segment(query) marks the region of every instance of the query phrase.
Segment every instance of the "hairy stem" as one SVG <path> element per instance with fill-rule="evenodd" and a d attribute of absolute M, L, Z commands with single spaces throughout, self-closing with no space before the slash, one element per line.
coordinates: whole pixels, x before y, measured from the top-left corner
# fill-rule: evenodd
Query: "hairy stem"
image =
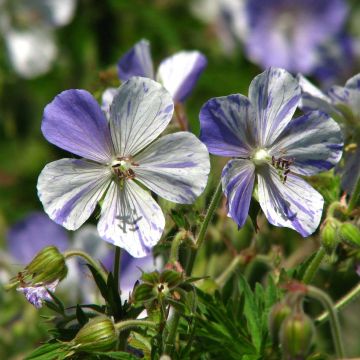
<path fill-rule="evenodd" d="M 179 260 L 178 259 L 179 249 L 181 244 L 185 238 L 187 234 L 187 231 L 183 230 L 180 230 L 175 236 L 172 241 L 170 252 L 169 261 L 169 263 L 174 263 Z"/>
<path fill-rule="evenodd" d="M 227 280 L 236 269 L 239 265 L 243 264 L 245 260 L 243 255 L 240 254 L 233 258 L 233 259 L 229 266 L 225 269 L 223 273 L 215 280 L 218 286 L 221 287 L 225 284 Z"/>
<path fill-rule="evenodd" d="M 137 327 L 149 327 L 154 329 L 157 327 L 157 323 L 152 321 L 144 320 L 130 319 L 132 320 L 126 320 L 118 322 L 114 324 L 115 328 L 119 331 L 128 330 L 126 329 Z"/>
<path fill-rule="evenodd" d="M 325 251 L 323 247 L 320 247 L 318 251 L 307 268 L 304 275 L 302 280 L 305 284 L 309 284 L 312 280 L 316 273 L 319 267 L 320 266 L 325 255 Z"/>
<path fill-rule="evenodd" d="M 358 179 L 355 187 L 349 202 L 348 209 L 348 213 L 350 213 L 353 211 L 357 204 L 358 198 L 359 200 L 360 192 L 360 176 L 359 179 Z"/>

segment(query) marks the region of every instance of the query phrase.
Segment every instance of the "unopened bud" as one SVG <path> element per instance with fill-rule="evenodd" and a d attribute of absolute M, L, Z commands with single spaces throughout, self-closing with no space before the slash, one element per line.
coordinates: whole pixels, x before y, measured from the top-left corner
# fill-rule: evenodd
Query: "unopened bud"
<path fill-rule="evenodd" d="M 285 319 L 281 327 L 280 334 L 280 343 L 282 347 L 283 352 L 285 360 L 302 359 L 305 357 L 309 350 L 312 343 L 313 338 L 315 330 L 314 327 L 313 322 L 310 317 L 309 317 L 301 311 L 290 315 Z"/>
<path fill-rule="evenodd" d="M 339 231 L 339 236 L 341 240 L 349 244 L 356 247 L 360 247 L 360 231 L 358 227 L 348 222 L 347 222 L 340 224 Z"/>
<path fill-rule="evenodd" d="M 330 255 L 333 253 L 337 246 L 339 241 L 337 233 L 338 229 L 337 221 L 333 219 L 327 219 L 321 231 L 321 243 L 327 254 Z"/>
<path fill-rule="evenodd" d="M 287 304 L 285 302 L 282 302 L 275 304 L 272 308 L 269 315 L 269 330 L 274 344 L 277 344 L 279 341 L 279 334 L 281 326 L 286 317 L 289 316 L 292 311 L 291 307 Z"/>
<path fill-rule="evenodd" d="M 104 316 L 99 316 L 92 319 L 81 328 L 71 343 L 72 349 L 76 351 L 109 351 L 113 349 L 116 343 L 117 339 L 117 332 L 113 323 L 110 319 Z"/>

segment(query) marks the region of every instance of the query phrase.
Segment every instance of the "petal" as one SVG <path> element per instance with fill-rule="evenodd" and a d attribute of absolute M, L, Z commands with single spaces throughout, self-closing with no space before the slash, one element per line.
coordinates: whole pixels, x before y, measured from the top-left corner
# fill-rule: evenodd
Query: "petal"
<path fill-rule="evenodd" d="M 110 111 L 110 129 L 113 143 L 118 155 L 123 156 L 133 156 L 158 137 L 166 128 L 172 117 L 174 106 L 170 94 L 158 83 L 150 79 L 138 77 L 133 77 L 122 85 L 119 89 L 113 101 Z"/>
<path fill-rule="evenodd" d="M 144 190 L 132 180 L 125 181 L 123 189 L 112 181 L 102 206 L 101 218 L 98 224 L 98 230 L 101 237 L 105 240 L 124 249 L 135 257 L 143 257 L 149 254 L 152 248 L 160 239 L 164 229 L 165 223 L 165 219 L 161 209 L 149 193 Z"/>
<path fill-rule="evenodd" d="M 355 118 L 360 118 L 360 89 L 355 89 L 351 87 L 346 87 L 334 86 L 329 89 L 329 95 L 333 101 L 335 105 L 338 105 L 345 114 L 345 117 L 349 111 L 350 111 Z M 345 108 L 341 107 L 345 104 Z"/>
<path fill-rule="evenodd" d="M 319 111 L 313 111 L 302 116 L 292 120 L 287 126 L 284 131 L 269 151 L 270 154 L 277 158 L 293 159 L 294 163 L 290 166 L 291 171 L 303 175 L 312 175 L 322 171 L 331 169 L 340 159 L 342 155 L 343 141 L 342 133 L 339 126 L 334 120 L 324 113 Z"/>
<path fill-rule="evenodd" d="M 360 74 L 358 74 L 354 76 L 347 81 L 345 87 L 349 89 L 358 90 L 360 90 Z"/>
<path fill-rule="evenodd" d="M 68 90 L 57 95 L 51 103 L 46 106 L 43 117 L 41 129 L 46 139 L 53 144 L 63 149 L 85 158 L 104 163 L 108 162 L 112 152 L 112 148 L 110 134 L 106 118 L 97 102 L 91 94 L 84 90 Z"/>
<path fill-rule="evenodd" d="M 345 161 L 345 166 L 343 172 L 341 186 L 342 184 L 342 188 L 350 194 L 352 193 L 358 180 L 360 176 L 360 149 L 359 144 L 355 152 L 351 153 L 344 153 L 346 154 Z"/>
<path fill-rule="evenodd" d="M 97 203 L 100 199 L 108 186 L 111 176 L 111 170 L 107 167 L 81 159 L 62 159 L 46 165 L 39 176 L 37 185 L 38 195 L 44 207 L 45 211 L 52 220 L 70 230 L 74 230 L 78 228 L 87 220 L 94 210 Z"/>
<path fill-rule="evenodd" d="M 154 77 L 153 69 L 153 65 L 151 57 L 150 49 L 150 45 L 149 41 L 143 39 L 137 43 L 127 52 L 122 56 L 118 63 L 118 72 L 120 80 L 124 82 L 134 76 L 138 76 L 152 78 Z"/>
<path fill-rule="evenodd" d="M 258 144 L 265 147 L 270 146 L 278 137 L 291 119 L 299 103 L 301 94 L 298 82 L 285 70 L 278 68 L 270 68 L 254 78 L 250 85 L 249 92 L 249 99 L 255 110 L 256 114 L 256 127 Z"/>
<path fill-rule="evenodd" d="M 253 127 L 255 122 L 255 115 L 252 107 L 249 101 L 244 95 L 236 94 L 227 96 L 209 99 L 200 110 L 200 123 L 201 129 L 200 134 L 200 138 L 206 145 L 210 153 L 221 156 L 232 157 L 247 157 L 249 154 L 254 143 Z"/>
<path fill-rule="evenodd" d="M 258 173 L 258 192 L 260 205 L 270 223 L 276 226 L 286 227 L 294 229 L 304 237 L 311 235 L 317 228 L 320 222 L 323 208 L 324 201 L 322 196 L 302 179 L 292 174 L 289 174 L 285 183 L 281 181 L 279 176 L 274 168 L 271 166 Z"/>
<path fill-rule="evenodd" d="M 198 51 L 181 51 L 162 61 L 158 69 L 156 78 L 170 93 L 175 102 L 183 102 L 189 95 L 207 64 L 206 57 Z"/>
<path fill-rule="evenodd" d="M 228 162 L 228 163 L 223 170 L 222 175 L 222 185 L 227 198 L 228 210 L 228 215 L 241 227 L 244 225 L 248 215 L 250 203 L 254 185 L 255 174 L 254 176 L 255 168 L 253 163 L 248 160 L 236 159 Z"/>
<path fill-rule="evenodd" d="M 147 187 L 165 199 L 176 203 L 180 203 L 184 204 L 193 203 L 196 199 L 203 191 L 206 185 L 210 168 L 209 155 L 205 145 L 200 142 L 193 134 L 186 132 L 180 132 L 168 135 L 157 140 L 146 149 L 133 159 L 139 166 L 134 169 L 137 179 Z"/>
<path fill-rule="evenodd" d="M 110 108 L 114 98 L 118 90 L 118 88 L 108 88 L 102 93 L 101 104 L 101 108 L 103 111 L 107 119 L 109 120 L 110 116 Z"/>

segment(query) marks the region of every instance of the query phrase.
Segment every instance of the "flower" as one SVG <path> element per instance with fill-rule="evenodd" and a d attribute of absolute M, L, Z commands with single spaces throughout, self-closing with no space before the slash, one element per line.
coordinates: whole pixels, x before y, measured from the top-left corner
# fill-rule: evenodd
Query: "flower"
<path fill-rule="evenodd" d="M 150 51 L 150 43 L 146 40 L 141 40 L 122 56 L 118 63 L 118 73 L 119 77 L 122 82 L 126 81 L 134 76 L 146 77 L 160 82 L 172 96 L 174 102 L 183 102 L 189 95 L 197 80 L 207 64 L 205 56 L 198 51 L 181 51 L 163 60 L 158 69 L 156 76 L 154 76 L 153 64 Z M 106 113 L 116 92 L 116 88 L 107 88 L 103 94 L 102 101 L 102 107 Z"/>
<path fill-rule="evenodd" d="M 347 126 L 345 135 L 349 142 L 353 142 L 355 146 L 346 148 L 345 157 L 345 166 L 343 170 L 342 182 L 341 184 L 343 189 L 350 193 L 352 192 L 357 181 L 360 176 L 360 164 L 359 160 L 360 156 L 360 74 L 355 75 L 346 82 L 345 87 L 333 86 L 325 93 L 316 87 L 303 76 L 300 73 L 297 77 L 301 88 L 302 96 L 300 104 L 301 109 L 306 112 L 318 109 L 331 116 Z"/>
<path fill-rule="evenodd" d="M 230 12 L 233 5 L 222 4 L 225 10 L 228 5 L 230 17 L 229 23 L 233 32 L 240 40 L 245 42 L 245 49 L 250 59 L 264 68 L 271 66 L 278 66 L 294 72 L 311 73 L 318 65 L 318 48 L 342 30 L 347 14 L 347 6 L 343 0 L 319 0 L 315 1 L 311 0 L 300 1 L 290 0 L 246 0 L 243 9 L 239 6 L 240 11 Z"/>
<path fill-rule="evenodd" d="M 157 243 L 163 232 L 165 220 L 160 207 L 142 185 L 169 201 L 185 204 L 193 202 L 204 191 L 209 171 L 209 156 L 205 146 L 192 134 L 187 132 L 180 132 L 157 138 L 171 120 L 174 107 L 170 94 L 159 84 L 149 78 L 133 77 L 120 87 L 111 105 L 109 123 L 96 101 L 91 94 L 83 90 L 70 90 L 62 92 L 45 108 L 41 130 L 48 141 L 83 158 L 79 159 L 62 159 L 46 165 L 38 179 L 38 195 L 49 217 L 69 230 L 74 230 L 80 227 L 95 210 L 96 205 L 100 202 L 101 210 L 98 231 L 103 239 L 126 250 L 134 257 L 142 257 L 148 254 L 151 247 Z"/>
<path fill-rule="evenodd" d="M 340 129 L 336 122 L 322 112 L 312 112 L 297 118 L 291 119 L 300 101 L 300 89 L 298 83 L 287 71 L 277 68 L 271 68 L 254 78 L 249 89 L 249 98 L 239 94 L 210 99 L 202 108 L 200 112 L 201 133 L 200 138 L 207 146 L 210 153 L 233 158 L 226 165 L 222 173 L 222 186 L 228 201 L 229 214 L 240 227 L 244 225 L 248 214 L 251 197 L 257 175 L 259 204 L 271 224 L 295 229 L 303 236 L 307 236 L 315 231 L 320 221 L 323 207 L 323 197 L 302 179 L 301 175 L 312 175 L 331 168 L 339 161 L 342 153 L 342 138 Z"/>
<path fill-rule="evenodd" d="M 68 24 L 73 17 L 76 5 L 76 0 L 65 0 L 61 1 L 47 0 L 0 0 L 0 34 L 4 37 L 10 60 L 15 71 L 21 76 L 25 78 L 33 78 L 43 74 L 49 71 L 57 55 L 57 48 L 54 36 L 54 29 Z"/>

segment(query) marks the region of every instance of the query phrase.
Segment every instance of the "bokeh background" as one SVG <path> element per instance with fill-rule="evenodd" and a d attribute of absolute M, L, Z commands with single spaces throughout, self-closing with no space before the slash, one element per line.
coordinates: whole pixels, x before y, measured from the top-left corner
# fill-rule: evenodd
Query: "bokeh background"
<path fill-rule="evenodd" d="M 245 49 L 246 34 L 241 34 L 243 14 L 237 14 L 228 3 L 235 2 L 220 0 L 195 1 L 189 0 L 56 0 L 52 1 L 30 0 L 0 0 L 0 256 L 0 283 L 4 283 L 15 274 L 21 261 L 10 254 L 9 229 L 34 211 L 43 211 L 36 192 L 37 177 L 46 163 L 69 155 L 50 144 L 43 137 L 40 130 L 43 108 L 61 91 L 72 88 L 88 89 L 100 100 L 102 93 L 108 86 L 119 86 L 116 64 L 120 57 L 140 39 L 149 39 L 155 65 L 168 56 L 180 50 L 198 50 L 207 56 L 208 65 L 185 104 L 191 130 L 197 135 L 199 131 L 198 113 L 203 103 L 212 97 L 238 93 L 246 94 L 251 79 L 262 70 L 262 64 L 251 61 Z M 48 336 L 49 325 L 39 315 L 50 314 L 48 310 L 37 311 L 15 291 L 5 293 L 0 284 L 0 359 L 20 359 Z M 325 77 L 315 71 L 306 74 L 323 89 L 335 83 L 343 85 L 347 78 L 360 72 L 360 2 L 344 1 L 349 9 L 341 31 L 351 44 L 350 54 L 335 46 L 333 67 Z M 314 240 L 303 240 L 291 230 L 264 231 L 263 245 L 271 250 L 271 254 L 281 253 L 289 266 L 299 262 L 317 246 Z M 225 231 L 233 244 L 225 246 L 215 228 L 212 233 L 214 241 L 208 244 L 198 271 L 214 275 L 228 262 L 232 247 L 241 249 L 245 229 L 239 233 L 233 223 L 226 223 Z M 318 280 L 320 285 L 327 288 L 336 299 L 359 280 L 353 264 L 339 262 L 322 269 Z M 359 301 L 344 312 L 341 319 L 345 327 L 345 339 L 349 354 L 360 354 L 358 314 L 360 310 Z M 325 350 L 332 346 L 327 343 L 328 330 L 325 326 L 318 336 Z M 22 240 L 29 243 L 26 252 L 34 256 L 33 244 L 37 242 L 37 234 Z M 209 189 L 216 180 L 222 165 L 214 161 L 214 174 Z M 249 277 L 252 282 L 261 280 L 262 272 L 257 270 Z M 65 297 L 74 298 L 67 287 L 59 290 Z M 305 251 L 296 259 L 297 249 L 306 247 Z M 75 241 L 73 234 L 65 234 L 69 242 Z M 55 235 L 48 233 L 47 237 L 50 243 Z M 209 254 L 216 252 L 210 259 Z"/>

